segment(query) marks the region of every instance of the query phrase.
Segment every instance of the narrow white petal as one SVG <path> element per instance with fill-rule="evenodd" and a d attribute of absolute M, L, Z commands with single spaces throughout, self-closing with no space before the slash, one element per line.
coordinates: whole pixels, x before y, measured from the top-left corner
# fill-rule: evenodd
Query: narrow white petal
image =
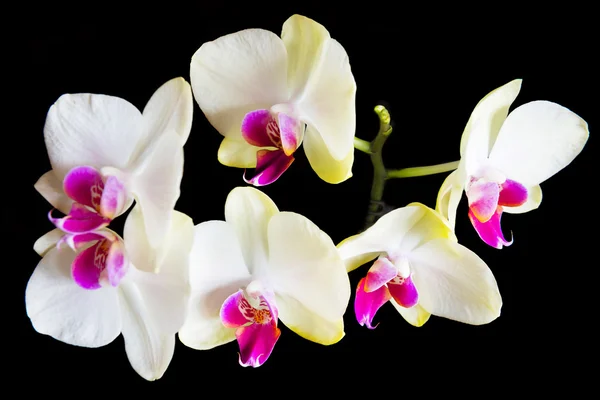
<path fill-rule="evenodd" d="M 224 136 L 241 137 L 241 123 L 246 113 L 258 109 L 268 109 L 274 105 L 287 102 L 289 96 L 287 86 L 287 56 L 285 46 L 279 37 L 271 32 L 260 29 L 248 29 L 223 36 L 213 41 L 204 43 L 193 56 L 190 67 L 191 84 L 196 101 L 211 124 Z"/>
<path fill-rule="evenodd" d="M 60 250 L 53 248 L 42 259 L 34 271 L 27 285 L 25 296 L 27 314 L 30 319 L 35 330 L 61 341 L 73 345 L 87 347 L 101 347 L 113 341 L 121 333 L 121 317 L 116 290 L 111 287 L 106 287 L 96 290 L 87 290 L 78 286 L 71 277 L 71 265 L 76 254 L 70 249 L 66 248 Z"/>
<path fill-rule="evenodd" d="M 64 232 L 58 228 L 50 231 L 45 234 L 36 240 L 33 247 L 35 252 L 39 255 L 43 257 L 50 249 L 54 248 L 60 239 L 64 236 Z"/>
<path fill-rule="evenodd" d="M 106 166 L 125 170 L 143 135 L 142 128 L 142 116 L 139 110 L 129 102 L 117 97 L 95 94 L 65 94 L 60 97 L 49 110 L 44 129 L 45 142 L 52 167 L 61 182 L 68 171 L 75 166 L 88 165 L 99 169 Z"/>
<path fill-rule="evenodd" d="M 228 223 L 232 225 L 236 233 L 246 265 L 252 274 L 259 274 L 267 263 L 267 257 L 269 249 L 267 234 L 267 229 L 270 219 L 280 211 L 272 200 L 265 194 L 259 190 L 252 187 L 237 187 L 230 192 L 226 200 L 225 209 L 225 218 Z"/>
<path fill-rule="evenodd" d="M 176 131 L 182 137 L 184 144 L 187 139 L 191 130 L 193 113 L 193 101 L 191 87 L 183 78 L 179 77 L 170 80 L 164 84 L 155 92 L 146 105 L 143 112 L 147 140 L 156 140 L 162 133 L 172 130 Z"/>
<path fill-rule="evenodd" d="M 281 212 L 271 218 L 268 228 L 269 252 L 269 266 L 268 273 L 269 279 L 275 292 L 282 295 L 286 295 L 296 300 L 310 311 L 329 321 L 335 321 L 343 316 L 350 297 L 350 285 L 343 261 L 330 237 L 319 229 L 316 225 L 306 218 L 298 214 L 289 212 Z"/>
<path fill-rule="evenodd" d="M 493 146 L 499 131 L 507 116 L 509 108 L 516 98 L 520 91 L 522 79 L 516 79 L 492 91 L 488 94 L 477 104 L 468 121 L 462 136 L 460 146 L 460 153 L 468 175 L 474 174 L 482 163 L 486 160 Z"/>
<path fill-rule="evenodd" d="M 164 239 L 171 223 L 171 214 L 180 194 L 180 185 L 183 174 L 183 144 L 181 136 L 174 131 L 169 131 L 161 136 L 153 148 L 152 154 L 145 159 L 143 164 L 139 166 L 131 180 L 131 191 L 141 209 L 148 238 L 149 244 L 154 247 L 159 247 Z"/>
<path fill-rule="evenodd" d="M 145 379 L 151 381 L 161 378 L 168 366 L 173 356 L 175 338 L 174 333 L 163 329 L 161 321 L 148 305 L 147 300 L 152 296 L 165 295 L 164 291 L 154 295 L 150 292 L 144 293 L 128 275 L 129 279 L 123 280 L 119 287 L 119 296 L 122 313 L 123 323 L 122 331 L 124 339 L 127 356 L 134 370 Z"/>
<path fill-rule="evenodd" d="M 459 171 L 455 170 L 446 177 L 438 193 L 436 204 L 436 209 L 443 217 L 447 219 L 451 227 L 454 228 L 456 219 L 456 212 L 464 191 L 464 182 Z"/>
<path fill-rule="evenodd" d="M 442 239 L 435 239 L 421 246 L 411 253 L 409 260 L 413 273 L 413 280 L 419 293 L 419 305 L 431 314 L 469 324 L 476 325 L 489 323 L 500 315 L 502 301 L 495 278 L 486 264 L 473 252 L 452 240 Z"/>
<path fill-rule="evenodd" d="M 555 103 L 544 101 L 535 101 L 522 105 L 511 112 L 502 127 L 490 155 L 490 164 L 497 168 L 509 178 L 527 186 L 540 184 L 571 163 L 576 156 L 581 152 L 589 136 L 587 123 L 581 118 L 570 110 Z"/>
<path fill-rule="evenodd" d="M 179 332 L 179 337 L 182 343 L 189 347 L 200 350 L 207 349 L 226 343 L 235 339 L 235 330 L 223 326 L 220 320 L 220 308 L 227 297 L 244 287 L 252 280 L 244 259 L 236 232 L 231 224 L 223 221 L 207 221 L 196 226 L 193 245 L 190 257 L 190 282 L 192 294 L 189 303 L 187 316 L 183 326 Z"/>
<path fill-rule="evenodd" d="M 73 201 L 64 193 L 62 180 L 58 178 L 55 172 L 51 170 L 47 172 L 38 179 L 34 186 L 37 191 L 54 207 L 66 215 L 69 213 Z"/>

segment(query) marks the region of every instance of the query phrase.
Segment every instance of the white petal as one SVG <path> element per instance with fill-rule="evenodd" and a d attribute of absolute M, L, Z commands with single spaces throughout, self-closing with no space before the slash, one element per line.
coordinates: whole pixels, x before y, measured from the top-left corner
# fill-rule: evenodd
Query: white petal
<path fill-rule="evenodd" d="M 419 304 L 431 314 L 469 324 L 476 325 L 489 323 L 499 316 L 502 302 L 496 281 L 490 269 L 476 254 L 463 246 L 451 240 L 441 239 L 435 239 L 423 245 L 411 253 L 409 261 L 413 271 L 413 280 L 419 293 Z"/>
<path fill-rule="evenodd" d="M 61 229 L 56 228 L 51 231 L 47 232 L 47 233 L 36 240 L 33 247 L 37 254 L 43 257 L 49 250 L 55 247 L 59 240 L 63 237 L 65 233 Z"/>
<path fill-rule="evenodd" d="M 429 319 L 431 314 L 418 304 L 410 308 L 406 308 L 401 306 L 391 297 L 390 301 L 396 309 L 407 322 L 412 325 L 416 327 L 420 327 L 424 325 Z"/>
<path fill-rule="evenodd" d="M 436 211 L 440 213 L 443 217 L 447 219 L 451 227 L 454 229 L 455 225 L 457 208 L 463 195 L 464 187 L 464 181 L 461 177 L 461 175 L 457 169 L 447 176 L 442 185 L 438 193 L 436 204 Z"/>
<path fill-rule="evenodd" d="M 492 91 L 488 94 L 477 104 L 468 121 L 462 136 L 460 146 L 460 153 L 468 175 L 473 175 L 487 158 L 493 146 L 499 131 L 507 116 L 509 108 L 516 98 L 520 91 L 522 79 L 516 79 Z"/>
<path fill-rule="evenodd" d="M 171 214 L 180 194 L 180 185 L 183 174 L 183 139 L 174 131 L 169 131 L 161 136 L 152 147 L 152 154 L 145 158 L 143 164 L 139 166 L 131 180 L 131 191 L 140 207 L 142 212 L 149 244 L 153 247 L 159 247 L 164 239 L 171 222 Z"/>
<path fill-rule="evenodd" d="M 588 139 L 589 133 L 587 123 L 577 115 L 566 108 L 554 103 L 546 101 L 535 101 L 522 105 L 511 112 L 502 127 L 490 155 L 490 164 L 497 168 L 509 178 L 527 186 L 540 184 L 568 165 L 580 153 Z"/>
<path fill-rule="evenodd" d="M 177 211 L 171 211 L 171 224 L 161 245 L 155 248 L 151 247 L 146 234 L 142 211 L 140 207 L 136 205 L 129 214 L 124 224 L 124 239 L 128 257 L 130 261 L 139 270 L 149 272 L 173 274 L 188 279 L 189 261 L 189 255 L 192 246 L 194 231 L 193 222 L 190 217 Z"/>
<path fill-rule="evenodd" d="M 345 50 L 335 39 L 330 39 L 325 43 L 323 57 L 317 70 L 313 72 L 302 97 L 298 102 L 299 111 L 299 119 L 316 129 L 320 134 L 329 152 L 334 159 L 340 161 L 344 160 L 353 147 L 356 126 L 355 103 L 356 85 Z"/>
<path fill-rule="evenodd" d="M 275 292 L 293 298 L 310 311 L 329 321 L 335 321 L 343 316 L 350 297 L 350 285 L 343 261 L 330 237 L 319 229 L 316 225 L 306 218 L 298 214 L 289 212 L 281 212 L 271 218 L 268 228 L 269 252 L 269 265 L 268 276 Z"/>
<path fill-rule="evenodd" d="M 156 294 L 142 291 L 133 278 L 128 276 L 126 280 L 122 281 L 119 287 L 119 296 L 123 321 L 123 326 L 122 330 L 127 356 L 134 370 L 145 379 L 151 381 L 161 378 L 168 366 L 173 356 L 174 348 L 174 333 L 164 329 L 159 319 L 147 302 L 152 296 L 164 296 L 164 290 Z M 165 306 L 169 306 L 169 297 Z"/>
<path fill-rule="evenodd" d="M 510 207 L 502 206 L 504 212 L 515 214 L 519 214 L 528 212 L 538 208 L 541 203 L 543 197 L 541 188 L 538 184 L 527 188 L 528 196 L 526 202 L 520 206 L 516 207 Z"/>
<path fill-rule="evenodd" d="M 424 241 L 439 237 L 454 238 L 451 228 L 442 220 L 441 216 L 422 204 L 413 203 L 408 206 L 391 211 L 380 218 L 375 224 L 365 231 L 344 240 L 337 246 L 348 271 L 352 271 L 382 253 L 395 253 L 399 251 L 407 253 Z"/>
<path fill-rule="evenodd" d="M 262 269 L 267 263 L 267 258 L 269 247 L 267 237 L 267 229 L 270 219 L 280 211 L 272 200 L 265 194 L 259 190 L 252 187 L 237 187 L 230 192 L 226 200 L 225 209 L 225 220 L 232 225 L 236 233 L 245 262 L 251 274 L 259 274 Z"/>
<path fill-rule="evenodd" d="M 304 338 L 313 342 L 325 345 L 330 345 L 338 342 L 345 336 L 343 319 L 341 317 L 334 321 L 330 321 L 322 318 L 319 314 L 312 312 L 294 298 L 286 295 L 276 295 L 276 304 L 279 314 L 279 318 L 288 328 Z"/>
<path fill-rule="evenodd" d="M 156 140 L 162 133 L 173 130 L 183 137 L 183 143 L 187 140 L 191 129 L 193 113 L 193 102 L 191 88 L 189 84 L 183 78 L 179 77 L 170 80 L 161 86 L 153 95 L 146 105 L 143 111 L 143 116 L 146 128 L 146 135 L 147 140 Z"/>
<path fill-rule="evenodd" d="M 224 136 L 241 137 L 241 123 L 246 113 L 258 109 L 267 109 L 276 104 L 286 102 L 289 97 L 287 87 L 287 56 L 285 47 L 281 39 L 271 32 L 260 29 L 249 29 L 223 36 L 213 41 L 204 43 L 193 55 L 190 68 L 191 81 L 194 97 L 210 123 Z"/>
<path fill-rule="evenodd" d="M 194 241 L 190 257 L 190 282 L 192 293 L 189 304 L 188 313 L 184 324 L 179 333 L 179 337 L 182 343 L 189 347 L 200 350 L 207 349 L 235 340 L 235 329 L 225 328 L 220 321 L 220 308 L 227 297 L 244 287 L 250 282 L 251 277 L 245 263 L 236 233 L 232 225 L 223 221 L 210 221 L 199 224 L 195 228 Z"/>
<path fill-rule="evenodd" d="M 340 183 L 352 177 L 352 169 L 354 158 L 354 149 L 351 148 L 346 157 L 340 161 L 334 159 L 325 144 L 319 132 L 310 126 L 307 126 L 303 143 L 303 147 L 307 158 L 312 168 L 323 181 L 334 184 Z"/>
<path fill-rule="evenodd" d="M 121 333 L 121 318 L 117 294 L 114 288 L 106 287 L 96 290 L 87 290 L 78 286 L 71 277 L 71 264 L 76 254 L 68 248 L 59 250 L 55 248 L 49 251 L 40 262 L 34 271 L 27 285 L 25 296 L 26 310 L 35 330 L 61 341 L 73 345 L 87 347 L 101 347 L 113 341 Z"/>
<path fill-rule="evenodd" d="M 38 179 L 34 186 L 37 191 L 54 207 L 66 215 L 69 213 L 73 201 L 64 193 L 63 186 L 63 181 L 56 176 L 55 172 L 51 170 L 47 172 Z"/>
<path fill-rule="evenodd" d="M 142 137 L 142 116 L 138 109 L 127 101 L 117 97 L 95 94 L 65 94 L 60 97 L 48 112 L 44 129 L 45 141 L 51 164 L 58 178 L 61 182 L 67 172 L 75 166 L 88 165 L 99 169 L 108 166 L 119 169 L 126 169 L 129 161 Z"/>

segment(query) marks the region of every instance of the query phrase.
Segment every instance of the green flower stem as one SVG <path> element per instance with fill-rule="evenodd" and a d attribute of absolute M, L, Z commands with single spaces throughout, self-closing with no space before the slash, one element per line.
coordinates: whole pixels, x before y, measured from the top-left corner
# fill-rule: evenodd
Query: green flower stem
<path fill-rule="evenodd" d="M 387 139 L 392 132 L 391 119 L 389 112 L 384 106 L 378 105 L 374 110 L 379 119 L 379 130 L 377 136 L 370 142 L 354 137 L 354 148 L 369 155 L 373 166 L 373 178 L 371 190 L 370 201 L 364 227 L 366 229 L 373 225 L 381 216 L 392 209 L 382 200 L 386 181 L 393 178 L 403 178 L 423 176 L 451 171 L 457 168 L 459 161 L 429 166 L 405 168 L 401 169 L 386 169 L 383 161 L 382 152 L 383 147 Z"/>
<path fill-rule="evenodd" d="M 403 178 L 425 176 L 440 173 L 448 172 L 454 170 L 458 167 L 459 161 L 455 161 L 446 163 L 428 166 L 418 167 L 413 167 L 394 170 L 387 170 L 387 179 L 396 178 Z"/>

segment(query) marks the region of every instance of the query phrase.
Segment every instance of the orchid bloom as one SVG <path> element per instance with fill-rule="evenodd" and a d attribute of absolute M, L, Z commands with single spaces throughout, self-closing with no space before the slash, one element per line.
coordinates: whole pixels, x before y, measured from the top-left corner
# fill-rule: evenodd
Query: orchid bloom
<path fill-rule="evenodd" d="M 189 295 L 188 274 L 189 254 L 193 239 L 193 221 L 184 214 L 173 211 L 167 231 L 160 247 L 154 248 L 149 244 L 140 205 L 136 205 L 126 219 L 123 240 L 114 232 L 104 228 L 88 235 L 89 245 L 74 251 L 68 247 L 59 248 L 58 244 L 60 237 L 52 232 L 39 240 L 34 247 L 43 257 L 34 271 L 27 285 L 25 297 L 27 313 L 36 331 L 71 345 L 95 348 L 107 345 L 122 332 L 128 358 L 135 371 L 147 380 L 159 379 L 165 372 L 173 356 L 175 341 L 175 335 L 183 324 Z"/>
<path fill-rule="evenodd" d="M 179 196 L 183 167 L 183 146 L 187 139 L 191 128 L 193 105 L 191 89 L 188 83 L 180 77 L 167 82 L 156 91 L 141 113 L 135 106 L 121 98 L 96 94 L 66 94 L 61 96 L 48 111 L 44 131 L 45 141 L 52 169 L 38 180 L 35 187 L 49 203 L 67 216 L 63 218 L 55 218 L 50 214 L 51 221 L 66 234 L 64 241 L 75 247 L 96 239 L 95 233 L 106 226 L 116 217 L 127 210 L 135 199 L 141 208 L 150 245 L 156 247 L 160 245 L 170 224 L 171 213 Z"/>
<path fill-rule="evenodd" d="M 341 242 L 338 248 L 349 272 L 372 260 L 377 259 L 370 268 L 365 278 L 361 279 L 357 287 L 354 306 L 356 317 L 360 325 L 373 329 L 372 321 L 376 313 L 383 304 L 390 301 L 406 321 L 414 326 L 422 326 L 432 314 L 472 325 L 486 324 L 500 316 L 502 302 L 495 278 L 486 264 L 474 253 L 458 243 L 452 229 L 438 213 L 419 203 L 414 203 L 387 213 L 368 229 Z"/>
<path fill-rule="evenodd" d="M 542 199 L 540 184 L 567 166 L 582 150 L 589 136 L 587 123 L 571 111 L 557 104 L 546 101 L 533 101 L 518 107 L 508 114 L 508 110 L 521 89 L 521 80 L 516 79 L 491 92 L 477 104 L 465 128 L 460 145 L 461 159 L 458 168 L 447 177 L 439 191 L 436 209 L 449 220 L 452 227 L 455 223 L 456 211 L 464 190 L 467 196 L 469 208 L 468 216 L 478 234 L 487 245 L 500 249 L 513 243 L 504 237 L 500 224 L 501 214 L 505 212 L 519 214 L 538 208 Z"/>
<path fill-rule="evenodd" d="M 336 343 L 344 336 L 342 317 L 348 304 L 350 293 L 349 280 L 343 263 L 332 240 L 307 218 L 293 212 L 281 212 L 269 197 L 253 187 L 237 187 L 230 192 L 225 203 L 225 221 L 209 221 L 197 225 L 190 260 L 190 275 L 191 295 L 187 318 L 179 334 L 180 340 L 187 346 L 199 350 L 210 349 L 237 339 L 240 348 L 239 363 L 243 366 L 259 367 L 268 359 L 280 335 L 278 320 L 304 338 L 325 345 Z"/>
<path fill-rule="evenodd" d="M 329 183 L 339 183 L 350 178 L 354 155 L 353 142 L 355 131 L 355 98 L 356 86 L 347 55 L 344 49 L 323 26 L 308 18 L 294 14 L 284 23 L 281 38 L 269 31 L 258 29 L 246 29 L 203 44 L 192 57 L 190 70 L 191 82 L 195 98 L 208 120 L 224 137 L 218 152 L 218 159 L 223 165 L 241 168 L 255 168 L 254 175 L 248 179 L 244 171 L 244 180 L 256 186 L 268 185 L 278 179 L 294 160 L 294 153 L 302 143 L 309 163 L 320 178 Z"/>

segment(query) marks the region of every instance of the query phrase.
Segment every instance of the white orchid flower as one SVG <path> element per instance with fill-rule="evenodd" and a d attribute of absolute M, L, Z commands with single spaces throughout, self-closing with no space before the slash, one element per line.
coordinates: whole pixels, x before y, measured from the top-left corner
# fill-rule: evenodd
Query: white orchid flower
<path fill-rule="evenodd" d="M 224 137 L 218 152 L 218 159 L 224 165 L 241 168 L 256 168 L 251 179 L 244 174 L 244 180 L 256 186 L 266 185 L 276 180 L 294 161 L 293 155 L 302 143 L 309 163 L 320 178 L 329 183 L 338 183 L 350 178 L 354 155 L 353 140 L 355 132 L 355 98 L 356 86 L 346 52 L 323 26 L 308 18 L 295 14 L 284 23 L 281 38 L 272 32 L 260 29 L 249 29 L 227 35 L 203 44 L 192 57 L 190 72 L 192 88 L 197 102 L 209 121 Z"/>
<path fill-rule="evenodd" d="M 156 247 L 160 245 L 170 224 L 171 213 L 179 196 L 183 169 L 183 148 L 191 128 L 193 105 L 191 88 L 183 78 L 175 78 L 162 85 L 153 95 L 142 112 L 129 102 L 117 97 L 95 94 L 64 94 L 54 103 L 48 112 L 44 129 L 45 141 L 52 169 L 38 180 L 35 187 L 54 207 L 68 216 L 61 218 L 50 217 L 56 226 L 67 234 L 65 240 L 72 245 L 86 242 L 84 235 L 107 226 L 111 220 L 127 210 L 135 199 L 141 208 L 150 244 Z"/>
<path fill-rule="evenodd" d="M 538 208 L 542 199 L 540 184 L 570 164 L 582 150 L 589 136 L 587 122 L 566 108 L 548 101 L 533 101 L 520 106 L 508 113 L 509 108 L 520 91 L 522 81 L 518 78 L 491 92 L 477 104 L 465 128 L 460 145 L 461 159 L 458 168 L 447 177 L 439 191 L 436 208 L 454 227 L 457 207 L 465 190 L 469 205 L 469 218 L 478 234 L 486 244 L 499 249 L 512 243 L 504 237 L 500 224 L 502 212 L 519 214 Z"/>
<path fill-rule="evenodd" d="M 132 209 L 125 223 L 123 240 L 114 232 L 104 228 L 88 235 L 88 247 L 80 247 L 75 251 L 68 247 L 56 247 L 61 235 L 50 234 L 38 241 L 36 248 L 43 257 L 34 271 L 27 285 L 25 299 L 27 313 L 36 331 L 71 345 L 95 348 L 107 345 L 122 333 L 128 358 L 135 371 L 147 380 L 159 379 L 165 372 L 173 356 L 176 333 L 183 324 L 189 296 L 188 271 L 189 254 L 193 239 L 193 221 L 184 214 L 173 211 L 168 229 L 159 250 L 149 245 L 141 208 L 138 204 Z"/>
<path fill-rule="evenodd" d="M 260 191 L 251 187 L 237 187 L 230 192 L 225 205 L 225 221 L 208 221 L 195 226 L 195 237 L 190 260 L 190 274 L 191 296 L 187 319 L 179 333 L 179 338 L 185 345 L 195 349 L 208 349 L 237 339 L 240 348 L 239 361 L 241 365 L 258 367 L 268 359 L 281 332 L 277 325 L 279 319 L 290 329 L 306 339 L 325 345 L 336 343 L 344 336 L 343 318 L 350 296 L 349 280 L 343 263 L 332 240 L 307 218 L 293 212 L 280 212 L 271 199 Z"/>
<path fill-rule="evenodd" d="M 413 203 L 387 213 L 368 229 L 341 242 L 338 248 L 349 272 L 372 260 L 377 259 L 370 268 L 365 278 L 361 279 L 357 288 L 354 306 L 356 317 L 360 325 L 373 329 L 372 321 L 376 313 L 383 304 L 390 301 L 406 321 L 414 326 L 422 326 L 432 314 L 468 324 L 477 325 L 489 323 L 500 315 L 502 301 L 495 278 L 486 264 L 474 253 L 458 243 L 453 231 L 439 213 L 419 203 Z"/>

